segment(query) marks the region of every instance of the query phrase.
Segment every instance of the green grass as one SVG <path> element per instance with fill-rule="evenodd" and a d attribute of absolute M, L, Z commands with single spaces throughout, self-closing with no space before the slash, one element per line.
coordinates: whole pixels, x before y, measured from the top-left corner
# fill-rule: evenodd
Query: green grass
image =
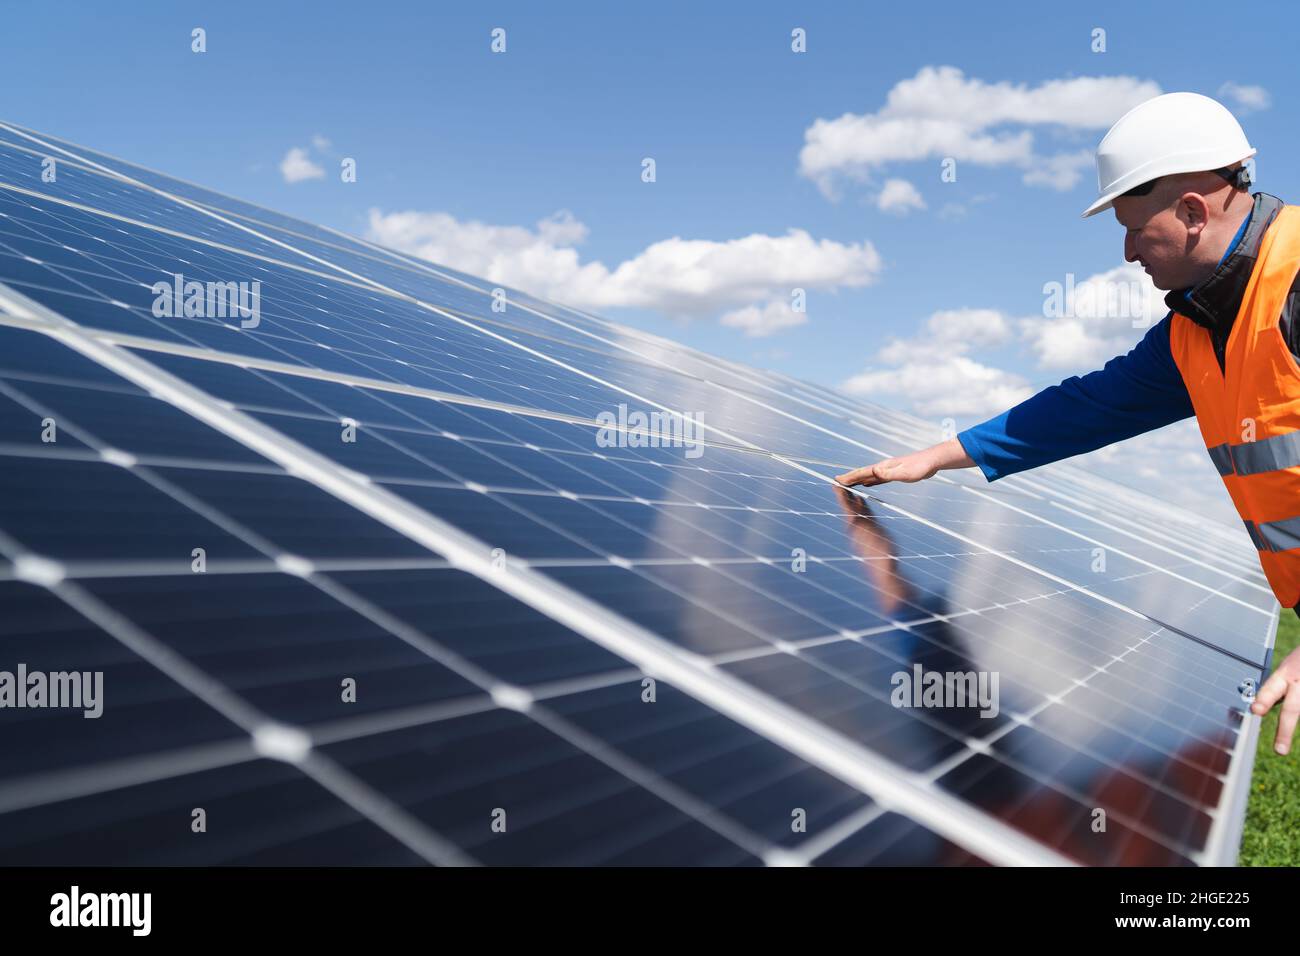
<path fill-rule="evenodd" d="M 1300 730 L 1287 757 L 1277 755 L 1273 749 L 1281 701 L 1262 719 L 1238 865 L 1247 866 L 1300 866 Z M 1273 661 L 1274 667 L 1300 643 L 1300 620 L 1291 609 L 1282 608 Z"/>

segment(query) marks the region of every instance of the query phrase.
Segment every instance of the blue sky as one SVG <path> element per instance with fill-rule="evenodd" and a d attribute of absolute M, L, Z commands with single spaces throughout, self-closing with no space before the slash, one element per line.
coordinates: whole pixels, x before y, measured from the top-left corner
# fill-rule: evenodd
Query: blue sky
<path fill-rule="evenodd" d="M 1216 96 L 1236 111 L 1258 153 L 1258 187 L 1287 199 L 1297 194 L 1296 138 L 1288 94 L 1299 14 L 1279 6 L 1248 22 L 1216 4 L 1088 3 L 1063 11 L 1031 3 L 973 4 L 614 3 L 140 2 L 128 6 L 71 1 L 55 16 L 37 3 L 9 8 L 0 116 L 304 218 L 458 261 L 446 263 L 521 285 L 724 356 L 858 391 L 865 398 L 966 425 L 1132 346 L 1144 329 L 1084 316 L 1066 327 L 1043 315 L 1044 283 L 1104 275 L 1122 264 L 1122 233 L 1110 213 L 1079 219 L 1096 190 L 1089 154 L 1112 121 L 1131 104 L 1159 92 L 1190 90 Z M 295 147 L 325 175 L 288 183 L 281 164 Z M 1202 481 L 1187 428 L 1175 427 L 1174 449 Z M 784 304 L 793 286 L 807 287 L 807 313 L 792 319 Z M 819 127 L 846 115 L 812 156 L 803 152 Z M 1136 474 L 1121 448 L 1097 464 Z M 339 181 L 340 158 L 357 159 L 358 182 Z M 206 29 L 208 52 L 191 53 L 190 30 Z M 957 181 L 940 181 L 943 156 L 957 158 Z M 506 53 L 490 52 L 490 30 L 506 29 Z M 791 29 L 807 30 L 807 53 L 791 52 Z M 942 122 L 929 148 L 916 142 L 935 116 Z M 644 157 L 656 161 L 656 182 L 641 182 Z M 1091 50 L 1096 27 L 1106 30 L 1106 52 Z M 880 206 L 889 181 L 904 200 Z"/>

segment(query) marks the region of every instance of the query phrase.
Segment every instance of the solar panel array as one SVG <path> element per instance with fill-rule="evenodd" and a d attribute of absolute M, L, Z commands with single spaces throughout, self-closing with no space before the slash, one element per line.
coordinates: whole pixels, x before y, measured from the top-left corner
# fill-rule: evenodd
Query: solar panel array
<path fill-rule="evenodd" d="M 69 708 L 0 706 L 0 861 L 10 864 L 1199 864 L 1234 860 L 1258 722 L 1247 714 L 1249 686 L 1265 673 L 1278 611 L 1245 536 L 1063 463 L 989 484 L 973 470 L 844 493 L 830 475 L 939 440 L 932 423 L 685 347 L 181 182 L 46 135 L 0 123 L 0 672 L 102 673 L 97 718 Z M 259 315 L 159 315 L 157 284 L 260 282 Z M 901 675 L 994 675 L 997 711 L 952 701 L 916 707 L 893 696 Z M 668 426 L 697 429 L 689 443 L 664 441 Z"/>

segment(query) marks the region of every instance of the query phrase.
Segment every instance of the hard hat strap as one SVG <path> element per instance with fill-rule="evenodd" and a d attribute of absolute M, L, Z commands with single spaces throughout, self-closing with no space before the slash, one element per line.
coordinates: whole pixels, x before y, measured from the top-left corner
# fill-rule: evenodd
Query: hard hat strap
<path fill-rule="evenodd" d="M 1246 190 L 1253 182 L 1250 166 L 1244 163 L 1238 168 L 1222 167 L 1210 171 L 1224 179 L 1236 188 Z M 1164 177 L 1157 177 L 1130 189 L 1121 195 L 1126 197 L 1146 195 L 1152 191 L 1156 183 Z"/>

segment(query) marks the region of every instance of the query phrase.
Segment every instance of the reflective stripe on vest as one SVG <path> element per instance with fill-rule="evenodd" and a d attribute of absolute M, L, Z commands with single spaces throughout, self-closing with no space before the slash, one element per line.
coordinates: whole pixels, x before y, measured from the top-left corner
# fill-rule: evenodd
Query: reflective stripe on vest
<path fill-rule="evenodd" d="M 1247 531 L 1258 550 L 1279 551 L 1300 548 L 1300 517 L 1280 521 L 1257 524 L 1249 521 L 1245 522 Z"/>
<path fill-rule="evenodd" d="M 1220 369 L 1208 331 L 1177 311 L 1171 318 L 1170 348 L 1190 397 L 1207 450 L 1245 525 L 1275 596 L 1286 608 L 1300 604 L 1300 365 L 1290 351 L 1279 329 L 1280 316 L 1300 266 L 1300 207 L 1285 205 L 1265 232 L 1224 352 L 1224 368 Z"/>
<path fill-rule="evenodd" d="M 1293 431 L 1261 440 L 1233 445 L 1227 443 L 1208 448 L 1210 456 L 1220 475 L 1232 474 L 1247 475 L 1285 468 L 1300 466 L 1300 431 Z"/>

